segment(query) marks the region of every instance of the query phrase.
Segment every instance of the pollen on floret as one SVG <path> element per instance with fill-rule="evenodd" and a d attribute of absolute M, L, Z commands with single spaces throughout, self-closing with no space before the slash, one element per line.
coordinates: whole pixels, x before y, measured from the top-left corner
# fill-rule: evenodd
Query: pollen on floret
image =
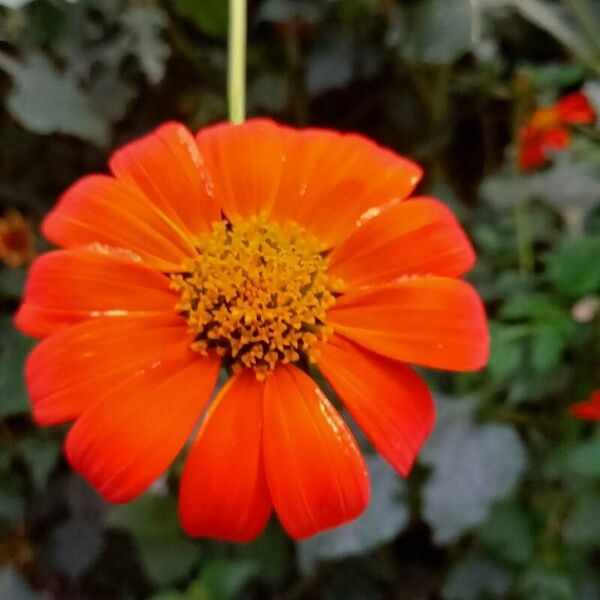
<path fill-rule="evenodd" d="M 258 379 L 263 379 L 280 363 L 294 363 L 302 360 L 315 361 L 313 346 L 317 341 L 326 341 L 333 331 L 326 323 L 326 313 L 344 287 L 343 281 L 328 274 L 328 258 L 320 252 L 321 243 L 296 223 L 279 224 L 271 222 L 262 214 L 232 223 L 224 220 L 213 223 L 211 232 L 200 235 L 194 240 L 198 255 L 185 262 L 183 272 L 171 275 L 171 287 L 182 295 L 175 309 L 185 318 L 194 336 L 193 349 L 203 354 L 215 352 L 229 362 L 233 369 L 252 368 Z"/>
<path fill-rule="evenodd" d="M 19 212 L 12 210 L 7 213 L 4 217 L 0 218 L 0 261 L 11 267 L 19 267 L 24 265 L 31 261 L 35 255 L 35 241 L 33 231 L 30 224 Z"/>

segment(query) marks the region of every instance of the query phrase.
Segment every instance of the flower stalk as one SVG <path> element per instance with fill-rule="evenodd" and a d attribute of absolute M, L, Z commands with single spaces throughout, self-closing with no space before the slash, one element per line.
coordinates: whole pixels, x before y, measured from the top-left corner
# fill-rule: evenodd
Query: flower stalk
<path fill-rule="evenodd" d="M 229 120 L 235 124 L 241 124 L 245 119 L 245 86 L 247 19 L 247 7 L 246 0 L 229 0 L 228 60 L 228 104 Z"/>

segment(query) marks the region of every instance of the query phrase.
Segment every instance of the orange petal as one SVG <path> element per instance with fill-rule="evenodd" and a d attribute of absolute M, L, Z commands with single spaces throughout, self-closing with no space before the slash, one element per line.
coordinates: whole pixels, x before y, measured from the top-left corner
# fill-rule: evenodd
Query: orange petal
<path fill-rule="evenodd" d="M 207 229 L 212 222 L 220 219 L 220 211 L 210 187 L 203 178 L 201 168 L 201 158 L 193 136 L 182 124 L 172 122 L 163 125 L 150 134 L 127 145 L 113 154 L 110 163 L 111 169 L 118 179 L 135 183 L 155 205 L 161 209 L 179 229 L 196 234 Z"/>
<path fill-rule="evenodd" d="M 430 393 L 422 379 L 408 367 L 360 348 L 338 336 L 334 336 L 328 342 L 317 345 L 320 355 L 317 364 L 355 420 L 376 448 L 401 475 L 407 476 L 416 457 L 432 430 L 435 417 L 435 407 Z"/>
<path fill-rule="evenodd" d="M 78 324 L 55 333 L 36 346 L 27 359 L 25 373 L 28 390 L 32 401 L 34 418 L 39 424 L 48 425 L 71 420 L 79 416 L 83 410 L 138 369 L 147 367 L 157 361 L 168 348 L 179 345 L 189 337 L 184 322 L 174 314 L 170 317 L 151 317 L 116 319 L 103 317 Z"/>
<path fill-rule="evenodd" d="M 600 421 L 600 389 L 592 393 L 590 398 L 588 401 L 575 404 L 570 407 L 570 411 L 573 416 L 582 419 L 589 420 Z"/>
<path fill-rule="evenodd" d="M 315 383 L 297 367 L 281 366 L 267 379 L 265 387 L 264 439 L 265 469 L 273 503 L 282 525 L 293 538 L 300 539 L 351 520 L 359 515 L 368 503 L 369 485 L 366 467 L 353 436 L 339 415 Z"/>
<path fill-rule="evenodd" d="M 285 165 L 272 215 L 277 219 L 295 221 L 307 228 L 324 243 L 324 247 L 332 247 L 340 243 L 354 228 L 361 215 L 394 200 L 405 198 L 412 192 L 422 175 L 422 170 L 415 164 L 357 134 L 343 134 L 333 131 L 318 129 L 308 129 L 288 135 L 285 151 Z"/>
<path fill-rule="evenodd" d="M 182 526 L 188 535 L 240 542 L 248 541 L 256 537 L 265 527 L 271 511 L 271 502 L 265 477 L 262 452 L 263 384 L 257 381 L 253 371 L 245 369 L 242 373 L 231 378 L 215 400 L 206 416 L 185 464 L 180 487 L 179 509 Z"/>
<path fill-rule="evenodd" d="M 394 203 L 372 218 L 367 220 L 359 227 L 339 246 L 333 250 L 330 260 L 330 273 L 343 278 L 350 287 L 379 283 L 385 283 L 407 274 L 431 274 L 447 276 L 460 276 L 474 265 L 475 254 L 471 245 L 460 225 L 450 210 L 441 202 L 428 198 L 415 198 L 408 201 Z"/>
<path fill-rule="evenodd" d="M 541 142 L 543 147 L 547 149 L 564 149 L 568 147 L 570 143 L 570 133 L 568 129 L 563 127 L 557 127 L 543 133 Z"/>
<path fill-rule="evenodd" d="M 328 312 L 327 319 L 337 332 L 373 351 L 396 360 L 436 368 L 460 371 L 477 370 L 486 364 L 489 352 L 489 336 L 483 304 L 477 292 L 464 281 L 442 277 L 430 276 L 407 278 L 388 285 L 353 291 L 342 296 Z"/>
<path fill-rule="evenodd" d="M 24 300 L 15 318 L 16 325 L 27 334 L 38 337 L 43 337 L 67 325 L 102 316 L 119 318 L 131 316 L 158 315 L 172 316 L 178 297 L 169 288 L 169 279 L 160 273 L 140 264 L 112 256 L 89 251 L 58 251 L 47 253 L 36 260 L 31 268 L 24 295 Z"/>
<path fill-rule="evenodd" d="M 586 95 L 580 92 L 575 92 L 565 96 L 558 101 L 556 105 L 556 109 L 561 120 L 566 123 L 594 123 L 596 116 L 595 112 Z"/>
<path fill-rule="evenodd" d="M 144 263 L 164 271 L 177 271 L 184 260 L 193 254 L 193 247 L 186 238 L 187 234 L 179 229 L 162 211 L 142 194 L 137 187 L 128 182 L 101 175 L 92 175 L 81 179 L 64 193 L 55 209 L 49 213 L 42 226 L 43 233 L 51 241 L 60 246 L 67 248 L 95 245 L 105 245 L 112 248 L 129 250 L 142 259 Z"/>
<path fill-rule="evenodd" d="M 532 170 L 542 166 L 546 163 L 547 159 L 542 143 L 538 139 L 527 143 L 521 143 L 519 149 L 518 160 L 517 158 L 519 168 L 523 171 Z"/>
<path fill-rule="evenodd" d="M 261 119 L 248 121 L 241 125 L 222 124 L 199 131 L 197 138 L 204 165 L 210 174 L 216 197 L 229 218 L 246 217 L 261 211 L 280 221 L 295 221 L 309 230 L 323 242 L 324 248 L 333 246 L 346 237 L 362 214 L 393 199 L 402 199 L 409 195 L 421 177 L 422 171 L 417 165 L 359 135 L 347 134 L 321 129 L 296 130 Z"/>
<path fill-rule="evenodd" d="M 111 502 L 127 502 L 143 492 L 172 462 L 187 440 L 215 384 L 219 368 L 219 360 L 215 357 L 202 357 L 188 349 L 181 352 L 166 354 L 163 359 L 134 375 L 87 408 L 69 432 L 66 444 L 66 455 L 73 468 L 81 473 L 105 499 Z"/>
<path fill-rule="evenodd" d="M 202 161 L 202 170 L 217 201 L 229 219 L 246 218 L 261 212 L 268 212 L 275 199 L 284 163 L 282 159 L 284 139 L 288 136 L 288 129 L 266 119 L 251 119 L 240 125 L 223 123 L 202 129 L 197 135 L 197 141 Z"/>

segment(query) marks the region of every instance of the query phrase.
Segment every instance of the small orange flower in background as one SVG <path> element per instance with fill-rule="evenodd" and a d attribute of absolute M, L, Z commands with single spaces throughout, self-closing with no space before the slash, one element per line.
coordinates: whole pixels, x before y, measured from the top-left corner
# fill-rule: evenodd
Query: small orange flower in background
<path fill-rule="evenodd" d="M 588 420 L 596 420 L 600 421 L 600 390 L 595 390 L 591 395 L 589 400 L 575 404 L 570 407 L 570 411 L 572 415 L 578 418 Z"/>
<path fill-rule="evenodd" d="M 35 255 L 35 242 L 32 229 L 28 221 L 26 221 L 20 213 L 16 211 L 10 211 L 2 218 L 0 218 L 0 260 L 10 267 L 19 267 L 24 265 L 31 261 Z"/>
<path fill-rule="evenodd" d="M 574 124 L 589 124 L 594 122 L 596 115 L 586 96 L 579 91 L 565 96 L 552 106 L 538 108 L 520 131 L 518 163 L 519 168 L 525 171 L 532 170 L 542 166 L 548 161 L 550 151 L 564 149 L 569 146 L 571 137 L 569 125 Z"/>
<path fill-rule="evenodd" d="M 444 203 L 423 196 L 407 199 L 423 174 L 417 165 L 358 135 L 319 129 L 298 130 L 265 120 L 251 120 L 241 125 L 221 124 L 204 129 L 194 138 L 182 125 L 171 123 L 115 152 L 109 164 L 113 175 L 90 175 L 73 184 L 43 223 L 44 234 L 63 249 L 41 256 L 33 266 L 16 322 L 24 332 L 43 339 L 27 360 L 26 377 L 37 423 L 48 425 L 75 420 L 65 445 L 68 459 L 109 502 L 125 502 L 145 491 L 182 450 L 202 412 L 209 405 L 189 452 L 181 480 L 179 504 L 182 526 L 189 535 L 243 541 L 259 535 L 274 508 L 284 528 L 295 538 L 303 538 L 357 517 L 368 504 L 369 484 L 365 464 L 351 431 L 307 371 L 317 366 L 375 447 L 404 476 L 434 425 L 434 404 L 425 383 L 406 363 L 454 371 L 477 370 L 487 362 L 489 339 L 484 309 L 478 293 L 459 277 L 474 265 L 474 251 L 459 224 Z M 232 376 L 211 402 L 211 396 L 221 366 Z"/>

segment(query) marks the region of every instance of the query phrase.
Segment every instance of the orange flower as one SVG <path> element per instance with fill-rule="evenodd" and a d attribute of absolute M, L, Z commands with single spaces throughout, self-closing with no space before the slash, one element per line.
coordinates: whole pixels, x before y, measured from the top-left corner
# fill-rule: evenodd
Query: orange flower
<path fill-rule="evenodd" d="M 600 421 L 600 390 L 595 390 L 591 395 L 589 400 L 575 404 L 570 407 L 570 411 L 572 415 L 578 418 L 588 420 L 596 420 Z"/>
<path fill-rule="evenodd" d="M 534 169 L 544 165 L 548 158 L 548 151 L 567 148 L 570 142 L 570 135 L 569 124 L 585 124 L 592 123 L 596 118 L 595 113 L 586 96 L 581 91 L 564 96 L 554 106 L 538 108 L 520 131 L 518 164 L 521 169 L 525 171 Z"/>
<path fill-rule="evenodd" d="M 368 476 L 358 446 L 336 409 L 307 373 L 317 366 L 374 445 L 401 475 L 406 475 L 434 423 L 434 404 L 423 380 L 404 363 L 457 371 L 479 369 L 487 361 L 489 340 L 483 305 L 474 288 L 458 278 L 472 266 L 475 253 L 460 226 L 445 204 L 424 196 L 405 201 L 421 177 L 421 168 L 360 136 L 319 129 L 298 130 L 255 119 L 242 125 L 221 124 L 202 130 L 195 139 L 182 125 L 171 123 L 117 151 L 109 162 L 113 175 L 89 175 L 71 186 L 42 226 L 46 237 L 65 249 L 49 253 L 35 262 L 16 321 L 21 330 L 43 339 L 27 361 L 26 374 L 35 419 L 43 425 L 75 420 L 65 445 L 68 459 L 109 502 L 126 502 L 144 491 L 171 463 L 186 442 L 205 407 L 209 406 L 190 450 L 181 480 L 179 517 L 190 535 L 240 541 L 252 539 L 263 529 L 273 506 L 287 532 L 299 539 L 359 516 L 369 500 Z M 233 375 L 210 403 L 220 367 Z"/>
<path fill-rule="evenodd" d="M 0 218 L 0 259 L 6 264 L 11 267 L 19 267 L 27 263 L 32 260 L 35 254 L 34 247 L 34 236 L 30 225 L 22 216 L 18 211 L 9 211 L 4 218 Z"/>

